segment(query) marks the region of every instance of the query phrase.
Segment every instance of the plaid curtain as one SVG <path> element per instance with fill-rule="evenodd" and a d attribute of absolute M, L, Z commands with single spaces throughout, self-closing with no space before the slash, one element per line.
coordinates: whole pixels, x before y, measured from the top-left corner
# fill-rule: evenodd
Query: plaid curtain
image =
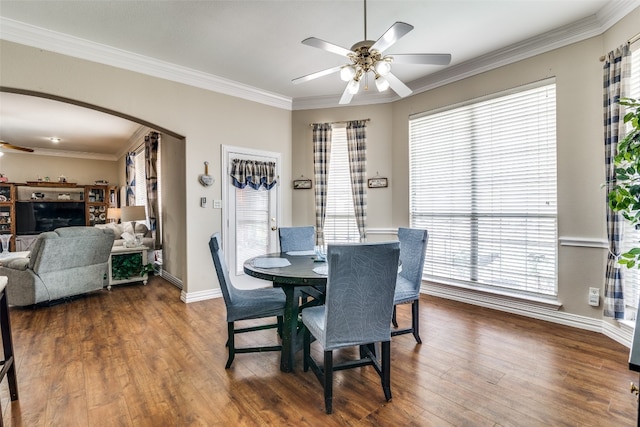
<path fill-rule="evenodd" d="M 244 189 L 247 185 L 257 191 L 262 186 L 268 190 L 272 189 L 277 183 L 276 168 L 276 163 L 241 159 L 232 159 L 231 171 L 232 185 L 240 189 Z"/>
<path fill-rule="evenodd" d="M 160 248 L 161 242 L 161 234 L 158 225 L 159 212 L 158 201 L 157 159 L 160 140 L 160 135 L 156 132 L 150 132 L 145 138 L 145 170 L 147 197 L 147 214 L 150 227 L 155 237 L 156 248 Z"/>
<path fill-rule="evenodd" d="M 608 54 L 603 68 L 604 72 L 604 136 L 606 171 L 606 189 L 608 194 L 616 184 L 615 170 L 613 162 L 617 151 L 618 141 L 624 138 L 624 107 L 619 105 L 619 99 L 626 96 L 630 72 L 630 52 L 629 43 Z M 622 227 L 623 216 L 611 210 L 607 203 L 607 230 L 609 245 L 609 251 L 606 268 L 604 296 L 604 316 L 619 319 L 624 319 L 624 300 L 621 268 L 617 261 L 621 253 Z"/>
<path fill-rule="evenodd" d="M 361 242 L 366 241 L 367 198 L 367 192 L 365 184 L 366 178 L 366 121 L 349 121 L 346 130 L 348 148 L 349 164 L 355 215 Z"/>
<path fill-rule="evenodd" d="M 135 163 L 135 152 L 127 152 L 125 159 L 126 188 L 126 206 L 135 206 L 135 188 L 136 184 Z"/>
<path fill-rule="evenodd" d="M 314 173 L 315 185 L 314 189 L 315 197 L 316 229 L 316 241 L 318 245 L 324 245 L 324 232 L 323 230 L 326 212 L 328 174 L 331 149 L 332 128 L 330 123 L 313 124 L 313 141 L 314 163 Z"/>

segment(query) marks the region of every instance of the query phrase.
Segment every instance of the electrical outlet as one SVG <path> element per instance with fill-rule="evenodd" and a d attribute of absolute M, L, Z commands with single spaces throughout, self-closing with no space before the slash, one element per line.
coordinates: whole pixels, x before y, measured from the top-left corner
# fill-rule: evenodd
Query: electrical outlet
<path fill-rule="evenodd" d="M 213 204 L 213 208 L 216 209 L 221 209 L 222 207 L 222 200 L 214 200 Z"/>
<path fill-rule="evenodd" d="M 595 288 L 591 287 L 593 288 L 589 288 L 589 300 L 588 298 L 589 305 L 594 306 L 599 306 L 599 292 L 600 292 L 599 288 Z"/>

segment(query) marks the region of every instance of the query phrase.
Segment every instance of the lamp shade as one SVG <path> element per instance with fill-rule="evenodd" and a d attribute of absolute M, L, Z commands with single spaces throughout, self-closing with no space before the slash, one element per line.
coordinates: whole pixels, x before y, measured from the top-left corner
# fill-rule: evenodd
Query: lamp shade
<path fill-rule="evenodd" d="M 117 222 L 121 217 L 121 209 L 119 208 L 108 208 L 107 211 L 107 219 L 115 220 Z"/>
<path fill-rule="evenodd" d="M 138 221 L 145 221 L 146 217 L 145 206 L 123 206 L 121 209 L 121 222 Z"/>

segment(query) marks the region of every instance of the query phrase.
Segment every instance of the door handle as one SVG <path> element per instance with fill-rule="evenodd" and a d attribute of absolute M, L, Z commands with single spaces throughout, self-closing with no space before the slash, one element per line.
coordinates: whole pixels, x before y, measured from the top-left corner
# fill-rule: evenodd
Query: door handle
<path fill-rule="evenodd" d="M 273 231 L 275 231 L 279 228 L 276 226 L 272 226 L 271 229 Z"/>

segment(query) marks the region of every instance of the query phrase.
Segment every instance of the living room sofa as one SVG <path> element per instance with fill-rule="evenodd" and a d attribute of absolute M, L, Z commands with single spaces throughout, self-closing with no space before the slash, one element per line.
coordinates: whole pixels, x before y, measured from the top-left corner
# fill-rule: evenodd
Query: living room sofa
<path fill-rule="evenodd" d="M 99 224 L 95 225 L 96 228 L 105 229 L 109 229 L 113 231 L 115 235 L 115 238 L 113 246 L 123 246 L 125 241 L 122 237 L 123 233 L 128 233 L 134 235 L 132 226 L 130 222 L 116 224 L 116 223 Z M 155 239 L 150 231 L 144 223 L 136 223 L 136 233 L 141 234 L 142 236 L 142 244 L 151 250 L 155 250 Z"/>
<path fill-rule="evenodd" d="M 9 305 L 24 306 L 49 302 L 101 289 L 106 285 L 106 276 L 109 258 L 115 237 L 113 230 L 90 227 L 64 227 L 54 231 L 41 233 L 34 243 L 28 258 L 15 258 L 1 261 L 0 276 L 8 276 L 7 292 Z"/>

